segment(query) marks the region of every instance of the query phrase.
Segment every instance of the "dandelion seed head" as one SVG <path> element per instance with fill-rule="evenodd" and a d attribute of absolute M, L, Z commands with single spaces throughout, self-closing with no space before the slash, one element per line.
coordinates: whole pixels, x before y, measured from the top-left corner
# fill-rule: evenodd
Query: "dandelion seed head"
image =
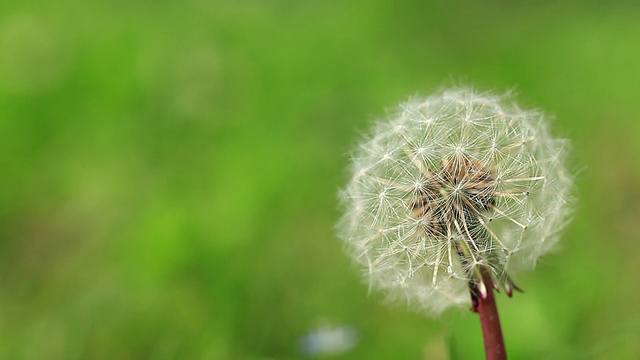
<path fill-rule="evenodd" d="M 498 96 L 464 88 L 445 91 L 424 99 L 412 99 L 401 105 L 388 119 L 378 122 L 354 151 L 351 168 L 352 177 L 341 193 L 344 214 L 338 228 L 352 257 L 364 270 L 371 287 L 383 290 L 391 300 L 402 300 L 428 313 L 437 314 L 454 305 L 467 304 L 469 299 L 468 286 L 475 266 L 484 265 L 490 268 L 498 283 L 508 284 L 507 272 L 531 269 L 539 257 L 552 250 L 568 218 L 572 180 L 564 165 L 568 141 L 551 137 L 544 114 L 519 108 L 508 95 Z"/>

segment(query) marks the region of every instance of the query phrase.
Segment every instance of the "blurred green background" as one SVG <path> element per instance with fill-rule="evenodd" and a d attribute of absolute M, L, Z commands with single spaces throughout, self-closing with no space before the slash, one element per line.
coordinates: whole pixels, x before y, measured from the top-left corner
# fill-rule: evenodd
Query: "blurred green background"
<path fill-rule="evenodd" d="M 557 253 L 543 259 L 535 272 L 516 277 L 526 292 L 509 299 L 501 294 L 499 303 L 508 350 L 513 359 L 640 359 L 640 5 L 634 2 L 576 1 L 572 2 L 448 1 L 197 1 L 6 1 L 0 3 L 0 359 L 288 359 L 305 357 L 304 336 L 322 329 L 345 329 L 358 339 L 352 349 L 337 355 L 318 355 L 327 359 L 483 359 L 479 318 L 465 309 L 432 320 L 403 308 L 381 305 L 379 293 L 369 295 L 334 234 L 337 190 L 346 180 L 347 152 L 372 120 L 411 95 L 432 93 L 443 85 L 464 83 L 501 92 L 515 88 L 523 105 L 543 108 L 557 117 L 552 132 L 573 139 L 572 169 L 576 169 L 579 197 L 576 215 Z"/>

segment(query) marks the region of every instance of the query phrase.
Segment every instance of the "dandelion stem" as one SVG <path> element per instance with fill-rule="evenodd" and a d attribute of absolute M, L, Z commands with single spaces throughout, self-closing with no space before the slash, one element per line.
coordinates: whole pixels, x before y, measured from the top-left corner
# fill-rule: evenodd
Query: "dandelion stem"
<path fill-rule="evenodd" d="M 479 269 L 482 277 L 482 281 L 487 289 L 486 296 L 482 296 L 477 289 L 478 284 L 470 284 L 472 300 L 472 310 L 479 314 L 482 328 L 486 358 L 488 360 L 506 360 L 507 357 L 501 327 L 493 290 L 494 287 L 489 269 L 483 265 L 479 265 Z"/>

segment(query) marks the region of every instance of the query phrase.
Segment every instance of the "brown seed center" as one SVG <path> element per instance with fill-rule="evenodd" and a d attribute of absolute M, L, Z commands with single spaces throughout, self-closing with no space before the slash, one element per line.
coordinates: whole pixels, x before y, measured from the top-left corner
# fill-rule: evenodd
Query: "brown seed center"
<path fill-rule="evenodd" d="M 494 203 L 494 195 L 496 186 L 495 171 L 482 165 L 479 161 L 462 158 L 456 158 L 451 160 L 443 160 L 439 171 L 431 170 L 432 175 L 416 193 L 416 197 L 410 204 L 410 208 L 412 217 L 423 220 L 425 230 L 429 233 L 435 235 L 445 235 L 458 232 L 458 228 L 463 226 L 467 228 L 478 226 L 478 217 L 483 215 Z"/>

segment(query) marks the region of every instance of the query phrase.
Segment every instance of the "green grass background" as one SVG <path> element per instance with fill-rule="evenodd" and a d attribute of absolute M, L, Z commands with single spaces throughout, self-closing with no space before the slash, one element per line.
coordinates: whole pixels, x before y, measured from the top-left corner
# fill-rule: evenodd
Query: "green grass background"
<path fill-rule="evenodd" d="M 352 325 L 359 334 L 358 346 L 334 359 L 480 359 L 484 357 L 478 317 L 463 309 L 434 320 L 400 307 L 383 306 L 377 293 L 370 294 L 342 252 L 333 227 L 338 217 L 336 191 L 346 180 L 347 151 L 369 123 L 397 103 L 414 94 L 427 95 L 444 85 L 466 83 L 483 90 L 503 91 L 515 88 L 523 105 L 540 107 L 555 115 L 553 134 L 573 138 L 572 168 L 576 170 L 579 198 L 575 219 L 562 240 L 560 252 L 544 258 L 536 271 L 517 278 L 527 293 L 498 298 L 508 350 L 513 359 L 640 359 L 640 5 L 634 2 L 577 1 L 569 2 L 455 1 L 318 1 L 314 0 L 162 1 L 6 1 L 0 3 L 0 359 L 292 359 L 302 357 L 298 343 L 305 333 L 326 325 Z"/>

